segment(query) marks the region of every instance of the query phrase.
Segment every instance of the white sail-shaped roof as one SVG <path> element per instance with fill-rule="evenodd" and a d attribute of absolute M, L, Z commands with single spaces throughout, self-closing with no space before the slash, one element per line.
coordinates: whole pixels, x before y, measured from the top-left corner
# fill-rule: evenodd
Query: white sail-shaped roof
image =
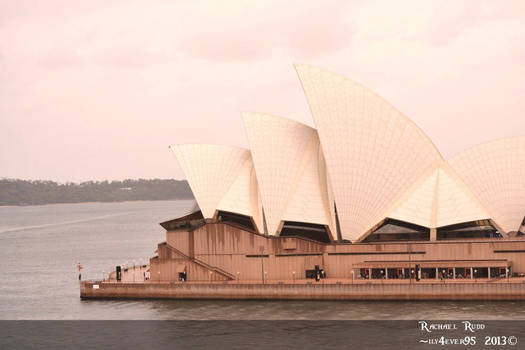
<path fill-rule="evenodd" d="M 319 141 L 319 171 L 320 181 L 323 193 L 326 192 L 326 197 L 322 197 L 326 204 L 325 205 L 328 209 L 330 213 L 330 227 L 333 239 L 339 240 L 343 238 L 339 236 L 337 225 L 337 221 L 335 213 L 335 203 L 333 190 L 329 176 L 326 167 L 326 162 L 322 148 L 322 147 Z"/>
<path fill-rule="evenodd" d="M 283 220 L 295 221 L 312 223 L 326 225 L 330 227 L 331 232 L 335 234 L 335 227 L 331 218 L 331 213 L 328 196 L 328 188 L 322 172 L 321 165 L 323 161 L 323 156 L 320 150 L 320 144 L 316 133 L 314 139 L 308 146 L 308 148 L 304 150 L 306 159 L 304 166 L 299 175 L 296 183 L 293 187 L 288 204 L 284 213 Z"/>
<path fill-rule="evenodd" d="M 490 215 L 492 219 L 498 227 L 505 232 L 518 231 L 525 214 L 525 137 L 517 137 L 496 140 L 475 146 L 460 153 L 448 161 L 457 174 L 472 191 Z"/>
<path fill-rule="evenodd" d="M 457 179 L 447 165 L 443 164 L 442 166 L 436 169 L 428 176 L 424 176 L 422 182 L 416 182 L 413 190 L 407 191 L 393 211 L 387 215 L 388 217 L 430 228 L 436 228 L 466 222 L 485 219 L 489 219 L 489 216 L 479 203 L 472 195 L 468 189 L 463 185 L 461 180 Z"/>
<path fill-rule="evenodd" d="M 383 219 L 388 211 L 411 186 L 426 173 L 442 161 L 442 157 L 429 139 L 415 124 L 384 100 L 366 88 L 339 75 L 304 65 L 295 65 L 305 92 L 317 129 L 326 160 L 328 175 L 331 180 L 343 238 L 354 241 Z"/>
<path fill-rule="evenodd" d="M 321 224 L 331 226 L 331 217 L 328 203 L 326 183 L 321 183 L 324 178 L 320 172 L 320 164 L 322 155 L 319 150 L 319 140 L 315 129 L 294 121 L 261 113 L 243 113 L 243 118 L 259 185 L 259 189 L 269 234 L 278 234 L 281 222 L 285 220 Z"/>
<path fill-rule="evenodd" d="M 295 221 L 329 226 L 333 239 L 340 232 L 343 239 L 359 242 L 388 218 L 404 221 L 433 229 L 466 222 L 490 219 L 502 233 L 519 230 L 525 215 L 525 136 L 498 140 L 473 147 L 445 162 L 427 136 L 411 121 L 383 99 L 361 85 L 339 75 L 305 65 L 295 65 L 318 130 L 294 121 L 261 113 L 244 113 L 243 117 L 250 150 L 227 146 L 201 145 L 184 145 L 172 147 L 205 218 L 212 219 L 219 210 L 251 216 L 259 233 L 279 234 L 283 221 Z"/>
<path fill-rule="evenodd" d="M 491 218 L 482 205 L 463 182 L 446 163 L 439 170 L 439 188 L 437 202 L 435 225 L 437 228 L 461 223 Z"/>
<path fill-rule="evenodd" d="M 219 203 L 216 209 L 220 210 L 251 216 L 258 231 L 262 232 L 263 228 L 261 207 L 258 192 L 258 185 L 252 160 L 250 154 L 250 159 L 244 163 L 237 177 L 232 184 L 229 189 Z"/>
<path fill-rule="evenodd" d="M 253 217 L 258 229 L 261 230 L 261 219 L 258 201 L 257 181 L 255 177 L 250 151 L 245 149 L 235 147 L 218 145 L 176 145 L 171 147 L 186 177 L 194 195 L 205 218 L 210 219 L 214 217 L 216 210 L 228 211 Z"/>
<path fill-rule="evenodd" d="M 388 217 L 426 227 L 430 228 L 435 226 L 435 213 L 437 205 L 438 181 L 439 172 L 436 168 L 429 176 L 423 176 L 423 181 L 415 184 L 414 189 L 407 191 L 400 201 L 396 208 L 392 212 L 387 214 Z"/>

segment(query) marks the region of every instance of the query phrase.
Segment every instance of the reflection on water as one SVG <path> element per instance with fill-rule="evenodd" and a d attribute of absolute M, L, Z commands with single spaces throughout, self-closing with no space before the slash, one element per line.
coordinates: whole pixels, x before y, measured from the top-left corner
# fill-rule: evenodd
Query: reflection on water
<path fill-rule="evenodd" d="M 336 301 L 235 301 L 216 300 L 212 301 L 188 300 L 100 301 L 83 301 L 83 308 L 90 309 L 96 309 L 108 307 L 118 311 L 116 316 L 106 315 L 110 319 L 117 318 L 173 320 L 277 320 L 281 319 L 308 320 L 381 320 L 445 319 L 463 319 L 504 320 L 513 319 L 525 320 L 525 302 L 454 302 L 444 301 L 418 302 Z M 95 314 L 90 313 L 91 317 L 98 318 Z"/>
<path fill-rule="evenodd" d="M 180 301 L 174 300 L 80 301 L 76 268 L 77 261 L 84 265 L 83 276 L 87 279 L 101 278 L 103 271 L 107 271 L 124 262 L 145 262 L 154 252 L 158 243 L 165 240 L 165 233 L 158 223 L 179 216 L 193 205 L 193 201 L 158 201 L 147 202 L 63 204 L 26 207 L 0 207 L 0 264 L 2 279 L 0 285 L 0 319 L 183 319 L 251 319 L 255 320 L 270 319 L 325 319 L 329 320 L 348 319 L 519 319 L 525 320 L 525 302 L 409 302 L 289 301 Z"/>

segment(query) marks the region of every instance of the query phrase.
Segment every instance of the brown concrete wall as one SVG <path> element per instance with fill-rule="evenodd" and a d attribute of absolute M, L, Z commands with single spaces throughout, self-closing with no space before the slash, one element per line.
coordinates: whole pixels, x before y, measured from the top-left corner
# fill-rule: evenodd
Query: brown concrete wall
<path fill-rule="evenodd" d="M 195 256 L 202 255 L 232 254 L 233 253 L 254 255 L 255 254 L 260 254 L 260 247 L 263 246 L 264 250 L 263 254 L 272 254 L 287 253 L 282 244 L 286 240 L 292 240 L 296 242 L 296 250 L 304 252 L 321 252 L 326 249 L 327 245 L 307 240 L 298 240 L 294 238 L 289 238 L 267 237 L 249 232 L 227 224 L 221 223 L 214 224 L 210 223 L 200 227 L 194 231 L 194 250 Z"/>
<path fill-rule="evenodd" d="M 190 232 L 182 230 L 175 230 L 173 231 L 167 231 L 166 236 L 166 242 L 171 246 L 175 247 L 186 255 L 190 255 L 189 240 Z"/>
<path fill-rule="evenodd" d="M 353 265 L 371 261 L 405 261 L 409 259 L 407 252 L 411 252 L 410 261 L 426 260 L 479 260 L 506 259 L 510 261 L 514 272 L 525 272 L 525 239 L 491 239 L 462 241 L 415 242 L 352 244 L 324 244 L 292 237 L 267 237 L 255 234 L 224 223 L 209 223 L 190 232 L 180 231 L 168 231 L 167 236 L 167 244 L 194 258 L 195 260 L 220 269 L 241 280 L 262 280 L 263 275 L 269 280 L 292 280 L 294 270 L 296 278 L 304 278 L 305 269 L 313 269 L 316 264 L 325 270 L 328 278 L 336 278 L 347 279 L 352 278 L 351 271 Z M 188 272 L 188 277 L 193 281 L 210 281 L 206 269 L 195 269 L 192 277 Z M 159 258 L 161 263 L 176 264 L 181 261 L 163 260 L 163 250 L 159 249 Z M 169 281 L 173 277 L 169 271 L 170 275 L 162 276 L 160 280 Z M 296 249 L 284 249 L 291 246 Z M 500 252 L 506 250 L 515 252 Z"/>
<path fill-rule="evenodd" d="M 302 278 L 305 269 L 311 269 L 316 265 L 323 266 L 323 260 L 320 254 L 326 249 L 325 245 L 311 241 L 292 238 L 270 238 L 259 235 L 225 224 L 208 224 L 196 229 L 193 233 L 194 240 L 193 249 L 195 259 L 227 271 L 243 280 L 261 280 L 265 270 L 267 278 L 278 279 L 292 278 L 292 271 L 296 271 L 297 278 Z M 281 257 L 280 254 L 294 254 L 294 252 L 311 252 L 319 255 L 293 257 Z M 284 241 L 293 241 L 296 248 L 292 250 L 284 249 Z M 262 245 L 263 251 L 259 250 Z"/>
<path fill-rule="evenodd" d="M 451 284 L 326 284 L 264 284 L 239 284 L 232 282 L 225 284 L 220 283 L 208 284 L 182 283 L 111 283 L 81 282 L 81 297 L 86 299 L 95 298 L 131 298 L 198 299 L 276 299 L 323 300 L 525 300 L 525 283 L 473 283 Z M 93 284 L 97 284 L 99 288 L 93 290 Z"/>

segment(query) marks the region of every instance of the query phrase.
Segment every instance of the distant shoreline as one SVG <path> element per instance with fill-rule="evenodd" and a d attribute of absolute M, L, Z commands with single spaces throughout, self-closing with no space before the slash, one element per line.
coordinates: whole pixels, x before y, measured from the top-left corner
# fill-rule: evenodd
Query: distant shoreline
<path fill-rule="evenodd" d="M 0 179 L 0 207 L 11 206 L 29 206 L 53 204 L 96 203 L 104 203 L 136 201 L 180 200 L 193 199 L 193 194 L 186 180 L 160 179 L 146 179 L 115 181 L 91 181 L 79 183 L 59 183 L 51 181 L 39 180 Z"/>
<path fill-rule="evenodd" d="M 191 201 L 191 200 L 195 201 L 195 198 L 191 197 L 192 198 L 184 198 L 162 199 L 153 199 L 139 200 L 141 199 L 133 200 L 107 201 L 97 201 L 75 202 L 61 202 L 53 203 L 31 204 L 7 205 L 0 205 L 0 208 L 11 208 L 9 207 L 18 208 L 22 207 L 41 206 L 53 205 L 74 204 L 95 204 L 118 203 L 141 202 L 148 202 L 171 201 Z"/>

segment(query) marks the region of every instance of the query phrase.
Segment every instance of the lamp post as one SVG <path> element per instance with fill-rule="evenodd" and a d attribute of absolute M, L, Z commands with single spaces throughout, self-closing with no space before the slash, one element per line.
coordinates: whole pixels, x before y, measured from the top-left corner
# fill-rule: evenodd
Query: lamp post
<path fill-rule="evenodd" d="M 133 283 L 135 283 L 135 260 L 133 260 Z"/>
<path fill-rule="evenodd" d="M 477 269 L 474 269 L 474 274 L 475 282 L 477 282 Z"/>
<path fill-rule="evenodd" d="M 264 246 L 262 245 L 258 248 L 260 249 L 261 265 L 261 275 L 263 285 L 265 283 L 264 276 L 264 262 L 263 258 Z"/>
<path fill-rule="evenodd" d="M 121 273 L 120 278 L 121 278 L 120 282 L 123 282 L 124 280 L 126 266 L 126 262 L 125 262 L 121 264 Z"/>
<path fill-rule="evenodd" d="M 240 273 L 238 270 L 236 274 L 237 274 L 237 283 L 239 283 L 239 279 Z"/>
<path fill-rule="evenodd" d="M 295 276 L 296 272 L 294 271 L 292 271 L 293 280 L 293 284 L 295 284 Z"/>
<path fill-rule="evenodd" d="M 412 284 L 411 262 L 411 246 L 408 242 L 407 244 L 407 248 L 409 264 L 408 263 L 409 273 L 409 284 Z"/>
<path fill-rule="evenodd" d="M 355 274 L 355 272 L 352 268 L 351 272 L 352 276 L 352 284 L 354 284 Z"/>
<path fill-rule="evenodd" d="M 265 284 L 267 281 L 267 271 L 264 271 L 264 279 L 263 283 Z"/>

